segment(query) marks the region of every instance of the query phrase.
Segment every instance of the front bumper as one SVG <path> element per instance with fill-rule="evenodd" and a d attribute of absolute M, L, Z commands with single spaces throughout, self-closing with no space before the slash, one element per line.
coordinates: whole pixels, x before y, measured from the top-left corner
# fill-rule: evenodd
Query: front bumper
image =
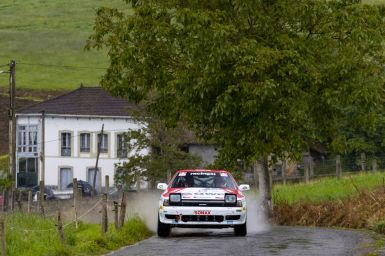
<path fill-rule="evenodd" d="M 194 207 L 172 206 L 159 206 L 159 219 L 161 223 L 168 224 L 179 227 L 184 227 L 182 226 L 190 227 L 194 226 L 216 228 L 214 227 L 222 228 L 227 227 L 231 227 L 235 225 L 240 225 L 245 223 L 247 214 L 245 206 L 241 207 Z"/>

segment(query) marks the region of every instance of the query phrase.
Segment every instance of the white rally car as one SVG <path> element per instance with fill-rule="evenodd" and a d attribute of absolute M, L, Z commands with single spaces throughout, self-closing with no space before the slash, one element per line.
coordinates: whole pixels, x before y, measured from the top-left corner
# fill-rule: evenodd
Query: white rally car
<path fill-rule="evenodd" d="M 230 173 L 223 170 L 179 170 L 171 180 L 168 185 L 164 183 L 158 183 L 157 188 L 166 191 L 161 195 L 159 203 L 158 226 L 157 230 L 158 236 L 164 237 L 169 235 L 172 227 L 203 228 L 224 228 L 233 227 L 235 235 L 244 236 L 247 234 L 246 222 L 247 218 L 247 209 L 245 196 L 240 192 L 250 189 L 249 185 L 242 185 L 238 186 Z"/>

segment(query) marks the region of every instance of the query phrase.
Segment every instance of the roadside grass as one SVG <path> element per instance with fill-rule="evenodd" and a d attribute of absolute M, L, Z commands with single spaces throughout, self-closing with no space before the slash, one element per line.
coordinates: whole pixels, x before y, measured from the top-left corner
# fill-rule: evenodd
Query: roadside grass
<path fill-rule="evenodd" d="M 107 51 L 85 51 L 84 47 L 88 37 L 92 32 L 97 7 L 118 7 L 129 11 L 128 5 L 122 0 L 31 0 L 2 0 L 0 4 L 0 38 L 0 65 L 8 63 L 12 59 L 16 60 L 17 88 L 25 88 L 51 90 L 73 89 L 78 87 L 81 82 L 87 85 L 99 84 L 100 79 L 108 64 Z M 8 83 L 7 76 L 1 75 L 0 80 L 0 86 L 5 87 Z M 70 66 L 79 68 L 65 68 L 57 66 Z M 44 64 L 48 66 L 42 66 L 37 64 Z"/>
<path fill-rule="evenodd" d="M 376 173 L 361 173 L 343 177 L 339 180 L 335 178 L 324 178 L 312 181 L 308 184 L 301 183 L 297 184 L 279 185 L 275 185 L 273 189 L 273 199 L 275 204 L 283 203 L 291 205 L 300 202 L 316 203 L 322 201 L 339 200 L 354 196 L 360 192 L 356 190 L 372 190 L 377 187 L 382 185 L 385 178 L 385 173 L 378 172 Z"/>
<path fill-rule="evenodd" d="M 41 216 L 34 214 L 15 213 L 6 217 L 7 255 L 21 255 L 25 256 L 48 255 L 100 255 L 119 248 L 123 246 L 132 244 L 149 237 L 151 233 L 142 220 L 138 217 L 130 218 L 119 231 L 116 231 L 113 225 L 109 225 L 109 230 L 106 234 L 102 235 L 100 225 L 80 222 L 77 230 L 73 224 L 65 227 L 65 243 L 61 244 L 59 236 L 56 228 L 54 219 L 48 218 L 42 218 Z"/>

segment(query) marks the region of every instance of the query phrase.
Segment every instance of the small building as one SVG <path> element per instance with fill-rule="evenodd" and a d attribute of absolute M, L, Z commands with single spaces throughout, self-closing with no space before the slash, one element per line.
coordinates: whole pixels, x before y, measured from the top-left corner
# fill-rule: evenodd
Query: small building
<path fill-rule="evenodd" d="M 96 188 L 100 190 L 104 185 L 104 175 L 110 175 L 112 183 L 115 171 L 115 164 L 127 159 L 127 152 L 124 147 L 122 134 L 130 129 L 140 129 L 141 125 L 134 120 L 130 114 L 137 107 L 123 99 L 114 97 L 99 87 L 83 87 L 55 98 L 24 108 L 16 113 L 16 183 L 18 187 L 37 185 L 44 171 L 44 180 L 46 185 L 54 186 L 63 190 L 75 178 L 92 183 L 95 169 L 98 142 L 100 142 L 100 155 L 96 183 Z M 44 142 L 44 157 L 41 151 Z M 102 124 L 104 127 L 103 136 L 101 132 Z M 41 135 L 44 129 L 44 136 Z"/>

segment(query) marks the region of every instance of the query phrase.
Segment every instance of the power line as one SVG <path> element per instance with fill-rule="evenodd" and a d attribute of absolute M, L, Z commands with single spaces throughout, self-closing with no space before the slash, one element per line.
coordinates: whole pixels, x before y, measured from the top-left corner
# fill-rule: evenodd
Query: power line
<path fill-rule="evenodd" d="M 55 68 L 75 69 L 88 69 L 101 70 L 105 70 L 108 68 L 98 67 L 83 66 L 79 66 L 61 65 L 49 64 L 37 63 L 33 63 L 17 62 L 18 65 L 38 66 L 48 67 Z"/>

